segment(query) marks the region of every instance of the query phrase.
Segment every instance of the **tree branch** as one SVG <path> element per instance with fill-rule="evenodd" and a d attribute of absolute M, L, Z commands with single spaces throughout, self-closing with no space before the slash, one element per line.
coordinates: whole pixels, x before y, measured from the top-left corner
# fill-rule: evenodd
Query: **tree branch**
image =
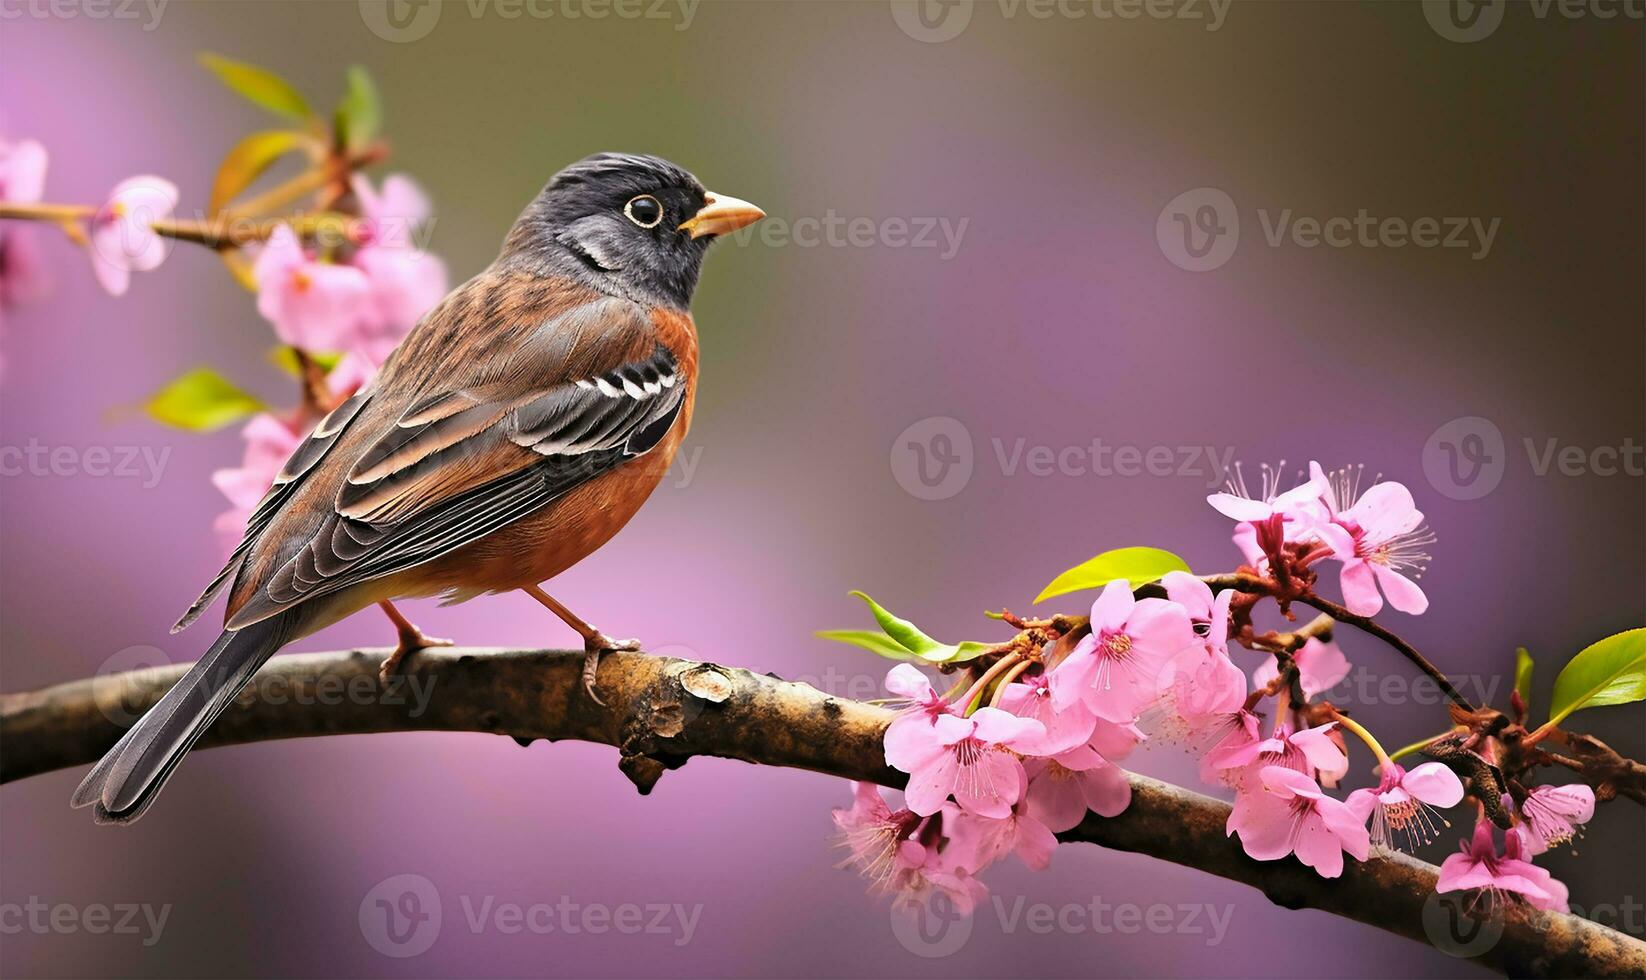
<path fill-rule="evenodd" d="M 306 736 L 421 730 L 493 732 L 521 740 L 574 738 L 617 746 L 622 770 L 645 794 L 665 772 L 700 754 L 785 766 L 899 787 L 905 777 L 884 764 L 881 737 L 891 712 L 743 669 L 636 654 L 610 654 L 601 663 L 598 686 L 607 705 L 596 705 L 580 693 L 581 652 L 436 649 L 420 652 L 385 686 L 375 676 L 384 650 L 283 656 L 272 660 L 202 740 L 202 747 Z M 1404 855 L 1379 853 L 1366 863 L 1349 862 L 1341 879 L 1324 880 L 1294 861 L 1256 862 L 1224 830 L 1230 807 L 1219 801 L 1140 775 L 1132 775 L 1133 803 L 1115 819 L 1092 816 L 1061 837 L 1144 854 L 1251 885 L 1285 908 L 1317 908 L 1426 943 L 1425 913 L 1442 928 L 1448 911 L 1432 902 L 1437 868 Z M 0 783 L 95 760 L 115 741 L 128 721 L 157 701 L 188 665 L 175 665 L 65 684 L 34 692 L 0 695 Z M 1505 904 L 1499 936 L 1476 961 L 1512 975 L 1646 976 L 1646 943 L 1587 920 Z"/>

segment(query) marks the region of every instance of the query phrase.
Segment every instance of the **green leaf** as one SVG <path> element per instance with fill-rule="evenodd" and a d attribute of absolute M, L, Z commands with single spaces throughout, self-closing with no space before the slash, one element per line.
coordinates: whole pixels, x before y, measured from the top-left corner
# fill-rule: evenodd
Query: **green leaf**
<path fill-rule="evenodd" d="M 290 83 L 269 70 L 209 53 L 202 53 L 199 59 L 202 65 L 213 72 L 229 88 L 255 104 L 281 117 L 300 122 L 310 121 L 314 114 L 305 99 Z"/>
<path fill-rule="evenodd" d="M 898 644 L 889 636 L 881 632 L 869 630 L 826 630 L 814 634 L 820 638 L 853 645 L 889 659 L 907 661 L 915 658 L 913 654 Z"/>
<path fill-rule="evenodd" d="M 381 104 L 375 84 L 367 71 L 361 66 L 352 66 L 347 70 L 345 94 L 336 111 L 335 117 L 340 143 L 352 149 L 357 149 L 371 142 L 379 132 L 381 121 Z"/>
<path fill-rule="evenodd" d="M 1033 602 L 1038 603 L 1052 597 L 1089 589 L 1100 588 L 1117 579 L 1126 579 L 1135 587 L 1158 579 L 1172 571 L 1190 572 L 1189 567 L 1181 558 L 1170 552 L 1150 547 L 1132 547 L 1107 551 L 1062 573 L 1043 589 Z"/>
<path fill-rule="evenodd" d="M 288 153 L 313 147 L 315 143 L 314 138 L 305 133 L 288 130 L 271 130 L 252 134 L 235 145 L 224 158 L 215 177 L 209 201 L 209 213 L 216 214 L 235 197 L 244 191 L 277 160 Z"/>
<path fill-rule="evenodd" d="M 1636 628 L 1607 637 L 1582 650 L 1567 663 L 1556 679 L 1550 705 L 1550 724 L 1557 724 L 1575 711 L 1588 707 L 1624 704 L 1646 699 L 1646 628 Z"/>
<path fill-rule="evenodd" d="M 278 345 L 269 349 L 266 355 L 266 359 L 284 373 L 294 378 L 301 377 L 301 369 L 295 353 L 289 345 Z M 308 356 L 328 374 L 340 362 L 344 355 L 340 352 L 309 351 Z"/>
<path fill-rule="evenodd" d="M 1524 646 L 1516 650 L 1516 659 L 1514 689 L 1520 697 L 1522 706 L 1529 706 L 1532 692 L 1533 669 L 1534 665 L 1532 657 Z"/>
<path fill-rule="evenodd" d="M 182 375 L 155 394 L 145 405 L 146 412 L 156 420 L 180 429 L 199 432 L 212 431 L 265 409 L 265 404 L 255 396 L 242 390 L 213 370 L 201 367 Z"/>
<path fill-rule="evenodd" d="M 933 664 L 965 662 L 974 659 L 990 650 L 993 645 L 975 641 L 946 644 L 932 638 L 911 623 L 892 614 L 865 593 L 854 591 L 852 595 L 863 600 L 884 632 L 848 630 L 822 631 L 816 634 L 821 638 L 847 643 L 865 649 L 887 658 L 907 661 L 918 660 Z"/>
<path fill-rule="evenodd" d="M 921 654 L 944 645 L 928 636 L 908 621 L 897 617 L 884 608 L 869 596 L 861 591 L 854 591 L 849 594 L 864 601 L 869 607 L 873 616 L 882 629 L 902 647 L 916 654 Z"/>

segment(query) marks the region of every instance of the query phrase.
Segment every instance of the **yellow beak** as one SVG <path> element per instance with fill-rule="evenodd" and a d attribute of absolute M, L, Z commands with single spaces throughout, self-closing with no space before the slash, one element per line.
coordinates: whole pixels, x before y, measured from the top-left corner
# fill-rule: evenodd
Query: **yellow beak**
<path fill-rule="evenodd" d="M 691 238 L 695 239 L 709 235 L 722 235 L 737 231 L 765 217 L 765 212 L 753 204 L 736 198 L 710 192 L 705 194 L 705 205 L 693 217 L 679 225 L 678 229 L 689 231 Z"/>

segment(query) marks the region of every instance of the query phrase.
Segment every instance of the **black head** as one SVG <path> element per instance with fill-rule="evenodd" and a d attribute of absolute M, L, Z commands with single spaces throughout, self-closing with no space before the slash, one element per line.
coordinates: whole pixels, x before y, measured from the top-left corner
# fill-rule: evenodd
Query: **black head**
<path fill-rule="evenodd" d="M 740 200 L 708 192 L 690 172 L 664 159 L 647 155 L 604 153 L 588 157 L 560 171 L 521 215 L 506 240 L 500 262 L 527 268 L 539 273 L 569 276 L 602 291 L 640 301 L 687 309 L 696 286 L 703 256 L 714 237 L 741 228 L 764 216 L 759 209 Z"/>

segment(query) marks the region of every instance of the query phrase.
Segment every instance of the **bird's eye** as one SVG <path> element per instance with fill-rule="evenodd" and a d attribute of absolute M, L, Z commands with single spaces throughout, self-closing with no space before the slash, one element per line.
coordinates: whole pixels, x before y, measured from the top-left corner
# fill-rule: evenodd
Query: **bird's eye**
<path fill-rule="evenodd" d="M 638 226 L 649 229 L 655 227 L 662 221 L 663 209 L 659 201 L 651 195 L 638 195 L 626 203 L 624 210 L 626 216 Z"/>

